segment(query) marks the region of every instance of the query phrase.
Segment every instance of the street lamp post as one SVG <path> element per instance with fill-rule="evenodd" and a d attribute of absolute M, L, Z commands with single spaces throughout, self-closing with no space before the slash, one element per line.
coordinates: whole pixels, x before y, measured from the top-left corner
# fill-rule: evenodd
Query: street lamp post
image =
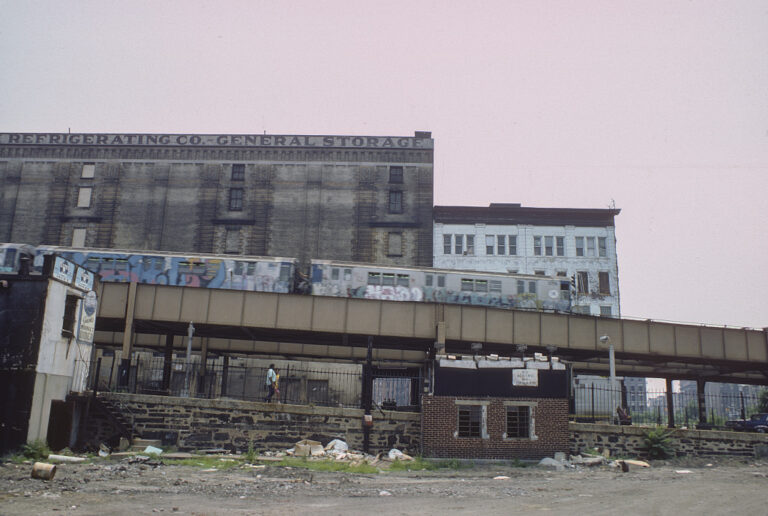
<path fill-rule="evenodd" d="M 604 335 L 599 338 L 601 343 L 609 345 L 609 369 L 610 401 L 611 421 L 614 421 L 616 416 L 616 405 L 615 401 L 616 391 L 616 380 L 615 361 L 614 348 L 610 338 L 608 335 Z"/>

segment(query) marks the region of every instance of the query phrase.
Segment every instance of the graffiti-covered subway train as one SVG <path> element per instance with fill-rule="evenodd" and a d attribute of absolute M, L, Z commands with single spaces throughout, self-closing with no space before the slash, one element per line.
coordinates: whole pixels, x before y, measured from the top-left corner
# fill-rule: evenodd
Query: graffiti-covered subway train
<path fill-rule="evenodd" d="M 56 253 L 99 274 L 102 282 L 128 282 L 195 287 L 285 293 L 309 293 L 322 296 L 476 305 L 535 310 L 570 311 L 570 283 L 565 279 L 540 276 L 381 265 L 325 260 L 312 260 L 308 277 L 300 274 L 297 258 L 290 258 L 137 251 L 1 244 L 0 249 L 0 273 L 18 271 L 18 260 L 23 253 L 33 256 L 33 270 L 41 271 L 43 255 Z"/>

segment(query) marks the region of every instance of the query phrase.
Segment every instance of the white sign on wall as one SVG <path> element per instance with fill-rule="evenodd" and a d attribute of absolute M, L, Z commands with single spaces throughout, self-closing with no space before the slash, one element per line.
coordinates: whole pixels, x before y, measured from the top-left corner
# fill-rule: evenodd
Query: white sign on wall
<path fill-rule="evenodd" d="M 514 386 L 537 387 L 539 383 L 538 382 L 538 369 L 513 369 L 512 382 Z"/>

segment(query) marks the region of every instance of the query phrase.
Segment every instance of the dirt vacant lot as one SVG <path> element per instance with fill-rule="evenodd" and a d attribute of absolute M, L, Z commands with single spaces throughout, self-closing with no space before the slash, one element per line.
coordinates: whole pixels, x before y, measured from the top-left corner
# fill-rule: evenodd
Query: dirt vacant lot
<path fill-rule="evenodd" d="M 243 514 L 285 515 L 380 514 L 540 514 L 603 515 L 632 514 L 667 515 L 768 514 L 768 463 L 751 461 L 654 463 L 651 468 L 632 468 L 628 473 L 608 466 L 567 468 L 559 471 L 537 467 L 515 467 L 508 465 L 487 465 L 430 471 L 386 471 L 370 474 L 310 471 L 302 468 L 271 465 L 233 467 L 227 470 L 163 464 L 159 461 L 140 463 L 125 458 L 82 464 L 61 464 L 52 481 L 30 479 L 32 464 L 0 464 L 0 515 L 98 515 L 179 514 L 196 515 Z"/>

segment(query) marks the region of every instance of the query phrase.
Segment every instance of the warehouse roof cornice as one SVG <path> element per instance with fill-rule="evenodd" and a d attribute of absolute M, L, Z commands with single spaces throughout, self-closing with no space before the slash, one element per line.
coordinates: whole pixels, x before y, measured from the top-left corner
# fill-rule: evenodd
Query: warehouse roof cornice
<path fill-rule="evenodd" d="M 435 206 L 433 212 L 434 222 L 448 224 L 468 224 L 481 223 L 497 225 L 508 224 L 564 225 L 585 226 L 614 226 L 614 217 L 620 213 L 621 209 L 543 208 L 521 206 L 519 203 L 493 203 L 486 207 L 464 206 Z"/>

